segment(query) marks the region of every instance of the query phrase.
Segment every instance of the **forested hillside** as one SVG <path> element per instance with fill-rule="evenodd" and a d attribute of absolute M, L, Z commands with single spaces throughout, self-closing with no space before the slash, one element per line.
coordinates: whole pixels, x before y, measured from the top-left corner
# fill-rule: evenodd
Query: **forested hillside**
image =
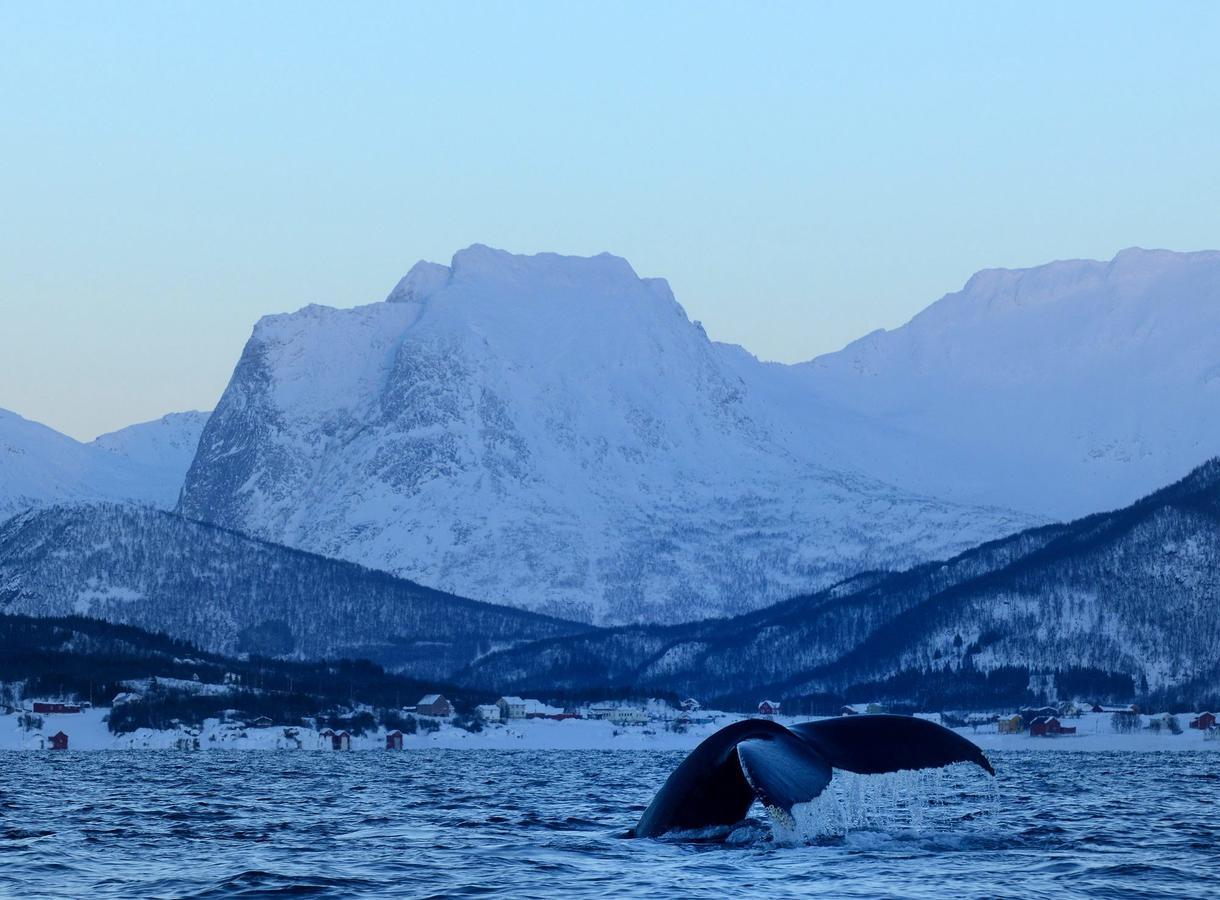
<path fill-rule="evenodd" d="M 309 659 L 344 657 L 370 659 L 394 670 L 429 678 L 444 677 L 487 652 L 522 641 L 578 633 L 582 626 L 522 611 L 464 599 L 352 564 L 282 547 L 154 509 L 111 504 L 86 504 L 34 509 L 0 525 L 0 612 L 40 616 L 84 615 L 160 631 L 215 652 Z"/>

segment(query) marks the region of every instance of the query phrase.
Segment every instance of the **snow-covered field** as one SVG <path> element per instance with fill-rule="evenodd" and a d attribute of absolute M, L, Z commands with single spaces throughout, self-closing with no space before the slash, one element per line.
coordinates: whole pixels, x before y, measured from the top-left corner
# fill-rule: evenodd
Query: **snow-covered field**
<path fill-rule="evenodd" d="M 139 730 L 118 736 L 109 732 L 105 721 L 109 708 L 92 708 L 78 714 L 42 714 L 43 727 L 29 732 L 21 727 L 18 714 L 0 715 L 0 751 L 47 750 L 50 736 L 62 731 L 69 736 L 69 750 L 138 750 L 193 749 L 196 738 L 200 749 L 283 750 L 329 751 L 329 741 L 316 729 L 276 726 L 257 728 L 210 720 L 200 729 Z M 471 733 L 445 723 L 437 731 L 404 736 L 404 750 L 439 749 L 537 750 L 556 749 L 587 750 L 689 750 L 714 731 L 743 717 L 735 714 L 715 713 L 681 733 L 670 730 L 667 722 L 658 721 L 645 725 L 622 726 L 599 720 L 523 720 L 486 726 L 481 733 Z M 985 750 L 1068 751 L 1107 751 L 1220 750 L 1220 740 L 1186 726 L 1193 715 L 1178 716 L 1184 730 L 1176 736 L 1165 730 L 1155 734 L 1146 727 L 1135 733 L 1115 733 L 1108 712 L 1064 720 L 1064 725 L 1077 727 L 1077 734 L 1035 738 L 1025 734 L 997 734 L 994 725 L 957 729 Z M 351 738 L 351 750 L 385 750 L 385 732 L 380 730 Z M 789 724 L 808 719 L 783 717 L 778 720 Z"/>

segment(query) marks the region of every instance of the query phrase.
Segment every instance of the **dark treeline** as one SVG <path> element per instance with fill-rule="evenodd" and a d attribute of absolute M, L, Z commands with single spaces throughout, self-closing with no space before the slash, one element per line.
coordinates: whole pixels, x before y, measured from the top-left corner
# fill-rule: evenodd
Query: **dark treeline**
<path fill-rule="evenodd" d="M 278 724 L 293 725 L 321 716 L 345 722 L 349 730 L 359 729 L 364 722 L 344 719 L 356 705 L 385 711 L 378 718 L 389 718 L 395 710 L 415 704 L 423 693 L 443 692 L 460 712 L 494 697 L 447 684 L 429 683 L 389 673 L 376 664 L 363 660 L 296 662 L 253 656 L 238 658 L 204 652 L 186 642 L 136 628 L 80 617 L 46 618 L 0 615 L 0 675 L 6 702 L 15 703 L 24 697 L 72 699 L 107 706 L 115 696 L 130 692 L 129 682 L 150 682 L 137 697 L 118 705 L 112 713 L 111 730 L 130 730 L 137 727 L 163 727 L 174 722 L 194 724 L 226 712 L 238 719 L 270 718 Z M 222 693 L 200 692 L 177 682 L 226 686 Z"/>

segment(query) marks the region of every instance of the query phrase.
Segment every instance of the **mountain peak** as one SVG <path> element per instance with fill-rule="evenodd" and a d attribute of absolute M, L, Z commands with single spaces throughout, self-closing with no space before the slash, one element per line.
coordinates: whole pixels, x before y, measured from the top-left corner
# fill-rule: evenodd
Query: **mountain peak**
<path fill-rule="evenodd" d="M 606 253 L 588 257 L 550 253 L 540 253 L 531 255 L 515 254 L 478 244 L 455 253 L 451 265 L 455 280 L 470 282 L 496 282 L 538 286 L 557 285 L 567 286 L 620 284 L 639 282 L 639 277 L 625 259 Z"/>
<path fill-rule="evenodd" d="M 606 253 L 586 257 L 553 253 L 515 254 L 481 244 L 474 244 L 455 253 L 449 266 L 427 261 L 417 262 L 387 296 L 386 301 L 393 303 L 423 302 L 451 283 L 509 286 L 528 290 L 556 287 L 587 287 L 591 289 L 609 286 L 633 285 L 642 281 L 656 293 L 671 297 L 663 279 L 640 279 L 626 259 Z"/>
<path fill-rule="evenodd" d="M 452 276 L 451 268 L 437 263 L 421 260 L 415 264 L 397 284 L 386 298 L 386 302 L 399 303 L 422 302 L 445 286 Z"/>

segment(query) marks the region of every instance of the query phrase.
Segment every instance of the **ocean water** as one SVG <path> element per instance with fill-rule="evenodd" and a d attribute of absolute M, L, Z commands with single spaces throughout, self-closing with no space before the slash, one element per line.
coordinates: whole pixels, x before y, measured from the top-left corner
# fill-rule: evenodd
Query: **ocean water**
<path fill-rule="evenodd" d="M 636 840 L 623 837 L 682 753 L 604 751 L 410 751 L 402 753 L 130 752 L 0 754 L 0 895 L 27 897 L 246 897 L 316 896 L 493 897 L 919 897 L 1220 897 L 1220 753 L 993 753 L 997 780 L 967 766 L 921 776 L 837 777 L 832 792 L 803 811 L 795 828 L 775 827 L 761 810 L 743 826 L 694 840 Z"/>

